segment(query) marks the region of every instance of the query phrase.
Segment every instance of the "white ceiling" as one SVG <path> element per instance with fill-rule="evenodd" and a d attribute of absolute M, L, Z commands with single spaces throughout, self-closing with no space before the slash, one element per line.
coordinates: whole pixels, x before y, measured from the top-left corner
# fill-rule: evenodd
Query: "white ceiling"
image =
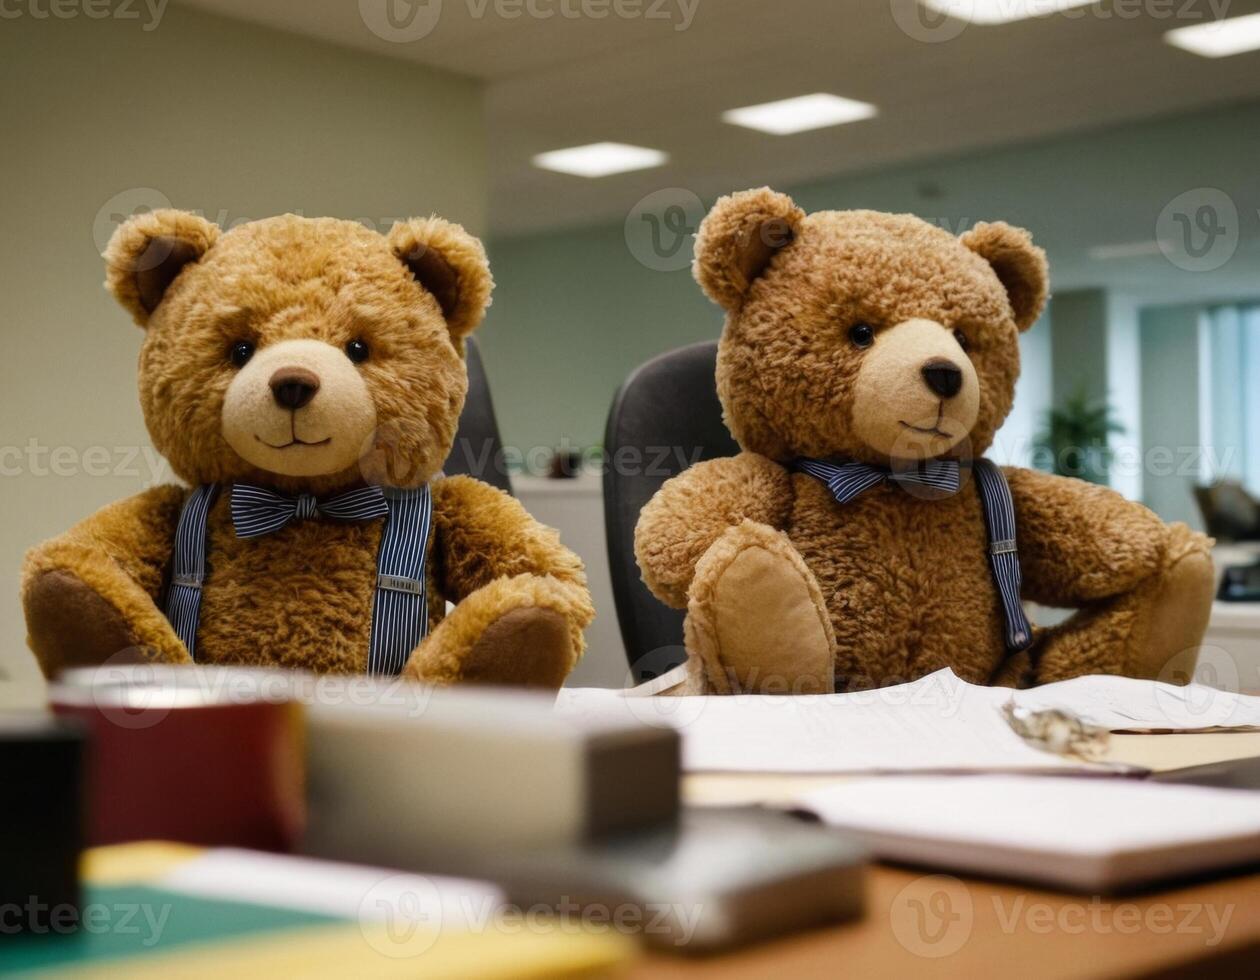
<path fill-rule="evenodd" d="M 1160 41 L 1164 30 L 1192 22 L 1159 14 L 1204 14 L 1225 4 L 1230 15 L 1260 9 L 1260 0 L 1123 0 L 1128 12 L 1144 1 L 1146 12 L 1133 18 L 1101 8 L 998 26 L 967 26 L 954 38 L 936 42 L 917 40 L 898 25 L 915 22 L 914 0 L 426 0 L 419 17 L 440 13 L 430 34 L 409 43 L 394 43 L 375 35 L 366 22 L 388 2 L 406 16 L 411 0 L 182 0 L 193 6 L 392 57 L 403 58 L 485 80 L 490 154 L 492 233 L 506 235 L 621 218 L 644 196 L 663 187 L 684 187 L 705 198 L 755 183 L 785 184 L 925 158 L 1260 96 L 1257 54 L 1209 61 L 1172 48 Z M 877 104 L 878 118 L 825 130 L 777 138 L 720 122 L 722 109 L 823 90 Z M 665 167 L 593 180 L 539 171 L 529 161 L 543 151 L 605 139 L 663 149 L 672 157 Z M 663 16 L 622 18 L 610 12 L 621 5 Z M 565 17 L 563 11 L 609 9 L 608 17 Z M 529 15 L 528 8 L 555 14 L 544 19 Z M 686 7 L 695 17 L 684 27 Z"/>

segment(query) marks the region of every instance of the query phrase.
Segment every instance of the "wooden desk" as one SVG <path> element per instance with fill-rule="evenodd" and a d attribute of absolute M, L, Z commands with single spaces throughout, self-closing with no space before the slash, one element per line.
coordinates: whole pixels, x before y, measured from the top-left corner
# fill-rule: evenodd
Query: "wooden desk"
<path fill-rule="evenodd" d="M 846 976 L 855 978 L 950 977 L 1091 978 L 1255 975 L 1260 961 L 1260 874 L 1253 869 L 1243 874 L 1123 896 L 1078 895 L 936 872 L 875 864 L 868 873 L 866 915 L 853 922 L 800 934 L 719 957 L 692 959 L 653 953 L 638 961 L 627 975 L 632 978 L 801 978 Z M 1109 757 L 1157 770 L 1260 755 L 1260 732 L 1227 734 L 1114 736 Z M 788 799 L 798 791 L 835 781 L 836 777 L 700 776 L 688 778 L 685 794 L 691 803 L 731 803 Z"/>
<path fill-rule="evenodd" d="M 868 876 L 866 915 L 855 922 L 798 935 L 719 957 L 692 960 L 654 953 L 639 960 L 626 976 L 657 980 L 767 978 L 853 977 L 857 980 L 916 977 L 967 977 L 1070 978 L 1255 976 L 1260 959 L 1260 874 L 1121 898 L 1081 896 L 876 865 Z"/>

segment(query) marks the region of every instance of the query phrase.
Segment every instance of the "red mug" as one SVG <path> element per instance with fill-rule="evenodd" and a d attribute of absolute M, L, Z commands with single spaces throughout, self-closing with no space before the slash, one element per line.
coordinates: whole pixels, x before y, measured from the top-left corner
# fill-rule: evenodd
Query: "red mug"
<path fill-rule="evenodd" d="M 88 844 L 99 845 L 146 839 L 171 840 L 206 846 L 233 846 L 288 852 L 300 837 L 304 821 L 303 710 L 300 691 L 312 681 L 309 675 L 279 670 L 246 670 L 191 666 L 143 665 L 107 665 L 64 672 L 49 689 L 49 703 L 56 714 L 78 718 L 88 729 L 86 797 Z"/>

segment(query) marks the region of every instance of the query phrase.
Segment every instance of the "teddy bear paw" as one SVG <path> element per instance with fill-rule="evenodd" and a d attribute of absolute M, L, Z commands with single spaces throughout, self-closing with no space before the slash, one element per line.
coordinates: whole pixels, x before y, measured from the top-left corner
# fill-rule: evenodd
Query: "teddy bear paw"
<path fill-rule="evenodd" d="M 787 537 L 768 526 L 748 520 L 726 531 L 706 552 L 698 564 L 689 594 L 688 615 L 685 625 L 686 643 L 690 656 L 700 660 L 710 688 L 719 693 L 806 694 L 834 691 L 834 634 L 817 581 Z"/>
<path fill-rule="evenodd" d="M 571 667 L 574 659 L 569 625 L 565 617 L 556 611 L 535 606 L 515 609 L 505 613 L 489 625 L 468 651 L 462 662 L 461 681 L 474 683 L 559 689 Z"/>

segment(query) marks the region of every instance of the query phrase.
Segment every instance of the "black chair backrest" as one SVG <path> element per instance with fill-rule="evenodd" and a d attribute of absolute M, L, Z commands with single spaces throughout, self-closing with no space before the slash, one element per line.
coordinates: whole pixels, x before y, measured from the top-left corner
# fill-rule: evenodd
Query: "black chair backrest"
<path fill-rule="evenodd" d="M 468 337 L 466 343 L 466 361 L 469 383 L 468 395 L 459 421 L 455 439 L 443 469 L 447 475 L 464 474 L 472 476 L 512 494 L 512 488 L 505 461 L 488 382 L 476 342 Z"/>
<path fill-rule="evenodd" d="M 740 451 L 725 426 L 715 387 L 716 341 L 687 346 L 658 356 L 635 370 L 617 392 L 608 419 L 605 439 L 608 467 L 603 482 L 607 543 L 615 605 L 626 653 L 635 681 L 651 679 L 683 661 L 683 612 L 666 607 L 644 586 L 634 553 L 634 530 L 641 509 L 667 479 L 698 461 L 734 455 Z"/>

